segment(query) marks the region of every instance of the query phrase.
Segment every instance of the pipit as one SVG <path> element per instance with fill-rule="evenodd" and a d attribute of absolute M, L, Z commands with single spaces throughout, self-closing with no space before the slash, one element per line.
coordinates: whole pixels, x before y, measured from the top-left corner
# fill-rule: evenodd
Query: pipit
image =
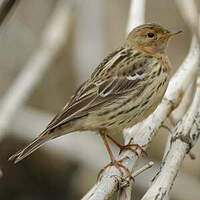
<path fill-rule="evenodd" d="M 165 53 L 169 38 L 181 32 L 182 31 L 170 31 L 157 24 L 152 23 L 139 26 L 132 30 L 125 41 L 122 46 L 114 51 L 104 59 L 92 74 L 88 80 L 83 83 L 71 98 L 69 102 L 54 118 L 48 125 L 44 131 L 30 144 L 13 155 L 9 159 L 16 163 L 20 161 L 37 149 L 46 142 L 57 137 L 76 131 L 92 131 L 99 132 L 103 139 L 111 160 L 111 164 L 119 168 L 123 167 L 118 160 L 116 161 L 110 149 L 107 138 L 109 138 L 122 149 L 128 146 L 123 146 L 117 143 L 111 136 L 113 133 L 118 134 L 125 128 L 131 127 L 149 116 L 156 108 L 161 101 L 168 85 L 170 69 L 170 64 L 167 55 Z"/>

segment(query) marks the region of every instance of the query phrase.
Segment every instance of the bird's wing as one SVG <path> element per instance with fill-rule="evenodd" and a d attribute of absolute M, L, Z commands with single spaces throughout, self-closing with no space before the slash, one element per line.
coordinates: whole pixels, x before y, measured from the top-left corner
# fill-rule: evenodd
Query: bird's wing
<path fill-rule="evenodd" d="M 90 79 L 84 83 L 80 87 L 70 101 L 55 117 L 49 124 L 46 130 L 51 130 L 56 128 L 72 120 L 80 118 L 88 115 L 92 111 L 97 110 L 101 107 L 108 104 L 125 95 L 133 91 L 140 92 L 145 86 L 145 84 L 141 84 L 147 77 L 147 73 L 145 73 L 147 63 L 142 55 L 141 59 L 139 58 L 134 58 L 134 54 L 128 57 L 123 50 L 118 50 L 113 53 L 112 56 L 108 56 L 99 66 L 92 75 Z M 124 65 L 124 60 L 122 59 L 126 59 L 128 64 Z M 114 64 L 116 66 L 111 66 Z M 130 54 L 130 52 L 126 51 L 127 52 Z M 130 59 L 130 62 L 127 60 Z"/>

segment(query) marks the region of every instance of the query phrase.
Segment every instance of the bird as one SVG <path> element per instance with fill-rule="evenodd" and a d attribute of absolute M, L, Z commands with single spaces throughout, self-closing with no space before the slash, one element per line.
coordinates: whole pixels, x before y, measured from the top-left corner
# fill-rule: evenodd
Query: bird
<path fill-rule="evenodd" d="M 68 102 L 46 127 L 44 131 L 29 144 L 10 157 L 9 160 L 12 160 L 16 163 L 22 160 L 48 141 L 63 135 L 78 131 L 91 131 L 99 133 L 103 140 L 110 157 L 112 164 L 118 167 L 123 167 L 120 162 L 116 161 L 107 141 L 109 139 L 119 146 L 121 150 L 129 145 L 121 145 L 111 137 L 114 134 L 120 134 L 125 128 L 129 128 L 145 119 L 154 111 L 161 101 L 164 95 L 168 85 L 170 77 L 171 65 L 168 57 L 166 51 L 169 39 L 173 36 L 183 32 L 179 30 L 169 30 L 156 23 L 147 23 L 134 28 L 128 35 L 124 42 L 115 50 L 106 57 L 102 61 L 93 72 L 89 78 L 76 90 L 74 94 Z"/>

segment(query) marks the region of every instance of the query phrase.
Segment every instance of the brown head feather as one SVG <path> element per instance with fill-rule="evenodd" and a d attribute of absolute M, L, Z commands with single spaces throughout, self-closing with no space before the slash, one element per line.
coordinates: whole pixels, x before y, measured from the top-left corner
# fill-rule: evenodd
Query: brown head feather
<path fill-rule="evenodd" d="M 173 32 L 166 29 L 159 25 L 159 24 L 152 23 L 150 24 L 144 24 L 140 26 L 137 27 L 130 32 L 125 43 L 126 46 L 137 48 L 141 50 L 145 51 L 151 54 L 164 53 L 167 46 L 168 41 L 170 37 L 176 34 L 182 32 L 180 31 Z"/>

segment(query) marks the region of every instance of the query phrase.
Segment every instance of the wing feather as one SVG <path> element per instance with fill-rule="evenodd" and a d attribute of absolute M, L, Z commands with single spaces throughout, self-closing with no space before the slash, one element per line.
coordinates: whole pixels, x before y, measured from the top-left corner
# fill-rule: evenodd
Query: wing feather
<path fill-rule="evenodd" d="M 144 60 L 144 56 L 140 58 L 137 53 L 138 58 L 134 59 L 134 52 L 132 49 L 132 56 L 130 56 L 130 49 L 129 51 L 122 49 L 116 50 L 116 52 L 104 59 L 103 64 L 99 65 L 89 80 L 82 84 L 70 101 L 56 116 L 49 124 L 46 130 L 50 130 L 60 126 L 74 119 L 84 116 L 88 115 L 90 112 L 95 110 L 110 103 L 115 99 L 119 98 L 136 89 L 141 86 L 141 82 L 147 78 L 147 73 L 145 73 L 148 68 L 148 63 Z M 116 60 L 120 61 L 120 54 L 124 58 L 113 67 L 111 66 Z M 125 56 L 126 58 L 128 64 L 124 64 Z M 127 51 L 127 56 L 124 55 Z M 128 57 L 131 61 L 127 59 Z"/>

